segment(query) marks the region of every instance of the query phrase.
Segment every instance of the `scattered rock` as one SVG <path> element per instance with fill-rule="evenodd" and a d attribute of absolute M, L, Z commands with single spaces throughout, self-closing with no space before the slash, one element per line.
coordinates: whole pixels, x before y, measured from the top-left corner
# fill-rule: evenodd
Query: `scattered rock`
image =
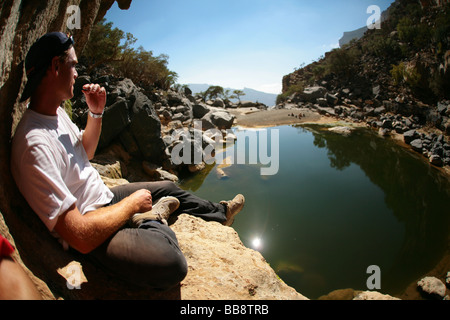
<path fill-rule="evenodd" d="M 329 129 L 329 131 L 340 134 L 345 136 L 349 136 L 353 131 L 353 128 L 346 126 L 337 126 L 339 127 L 334 127 Z"/>
<path fill-rule="evenodd" d="M 211 121 L 217 128 L 222 129 L 230 129 L 232 126 L 236 117 L 225 111 L 219 111 L 211 114 L 210 117 Z"/>
<path fill-rule="evenodd" d="M 436 154 L 432 154 L 429 158 L 429 162 L 434 165 L 440 167 L 443 165 L 443 161 L 441 157 L 440 156 Z"/>
<path fill-rule="evenodd" d="M 444 283 L 442 281 L 435 277 L 426 277 L 422 279 L 417 283 L 417 284 L 420 289 L 424 292 L 431 295 L 436 295 L 442 298 L 445 296 L 446 292 L 446 287 Z"/>
<path fill-rule="evenodd" d="M 201 164 L 192 164 L 188 166 L 189 172 L 194 173 L 200 172 L 206 168 L 206 164 L 203 162 L 199 163 Z"/>
<path fill-rule="evenodd" d="M 339 98 L 334 95 L 327 92 L 325 95 L 325 98 L 328 104 L 332 106 L 338 105 L 337 104 L 339 100 Z"/>
<path fill-rule="evenodd" d="M 326 88 L 319 86 L 312 86 L 314 87 L 309 87 L 305 88 L 303 92 L 296 95 L 296 99 L 302 102 L 310 102 L 315 103 L 317 99 L 321 99 L 325 97 L 325 95 L 327 92 Z"/>
<path fill-rule="evenodd" d="M 177 182 L 180 180 L 177 176 L 166 171 L 154 164 L 144 161 L 142 165 L 143 168 L 145 173 L 149 175 L 152 181 L 168 181 Z"/>
<path fill-rule="evenodd" d="M 216 170 L 216 174 L 218 178 L 219 179 L 221 180 L 229 178 L 227 174 L 226 174 L 222 168 L 217 168 Z"/>
<path fill-rule="evenodd" d="M 94 168 L 98 171 L 101 176 L 110 178 L 111 179 L 123 179 L 121 163 L 117 161 L 111 164 L 106 163 L 106 164 L 95 163 L 93 162 L 91 163 Z"/>
<path fill-rule="evenodd" d="M 356 297 L 352 300 L 401 300 L 397 298 L 389 295 L 378 293 L 380 292 L 365 291 L 356 295 Z"/>
<path fill-rule="evenodd" d="M 420 137 L 419 133 L 415 130 L 410 130 L 406 132 L 403 135 L 405 143 L 409 144 L 413 141 L 419 138 Z"/>
<path fill-rule="evenodd" d="M 335 290 L 329 293 L 318 298 L 318 300 L 337 300 L 341 301 L 346 300 L 352 300 L 356 297 L 359 292 L 360 291 L 356 291 L 353 289 L 349 288 L 347 289 L 341 289 Z"/>
<path fill-rule="evenodd" d="M 211 111 L 209 107 L 205 104 L 201 103 L 202 104 L 195 104 L 193 107 L 193 115 L 195 119 L 200 119 L 202 118 Z"/>
<path fill-rule="evenodd" d="M 223 100 L 219 98 L 217 98 L 213 103 L 213 105 L 214 107 L 225 108 L 225 104 Z"/>
<path fill-rule="evenodd" d="M 391 129 L 393 128 L 392 124 L 392 120 L 388 119 L 384 120 L 382 124 L 382 128 L 387 129 Z"/>
<path fill-rule="evenodd" d="M 389 136 L 391 131 L 389 129 L 385 128 L 380 128 L 378 132 L 379 135 L 383 137 L 385 137 Z"/>
<path fill-rule="evenodd" d="M 239 103 L 239 107 L 242 108 L 257 108 L 258 106 L 258 104 L 254 102 L 250 101 L 242 101 Z"/>
<path fill-rule="evenodd" d="M 317 111 L 321 114 L 328 116 L 335 116 L 336 114 L 334 109 L 330 107 L 325 107 L 317 106 Z"/>
<path fill-rule="evenodd" d="M 421 139 L 415 139 L 417 140 L 413 140 L 410 144 L 413 149 L 414 150 L 420 153 L 421 151 L 422 153 L 423 148 L 423 144 Z"/>
<path fill-rule="evenodd" d="M 382 106 L 375 108 L 374 111 L 373 110 L 375 116 L 378 116 L 383 114 L 387 111 L 386 110 L 384 106 Z"/>

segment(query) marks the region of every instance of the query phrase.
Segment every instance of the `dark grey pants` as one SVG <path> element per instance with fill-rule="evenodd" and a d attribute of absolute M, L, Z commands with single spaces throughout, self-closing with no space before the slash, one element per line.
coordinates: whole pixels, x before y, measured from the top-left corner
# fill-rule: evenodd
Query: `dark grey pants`
<path fill-rule="evenodd" d="M 128 282 L 138 285 L 162 290 L 169 289 L 179 284 L 187 274 L 187 262 L 179 247 L 175 233 L 168 227 L 158 222 L 150 221 L 144 223 L 138 228 L 129 228 L 125 227 L 119 231 L 110 239 L 91 254 L 94 259 L 110 272 Z M 146 189 L 150 191 L 154 202 L 165 196 L 177 197 L 180 202 L 180 207 L 173 215 L 185 213 L 200 217 L 208 221 L 224 222 L 226 218 L 226 209 L 224 205 L 214 203 L 197 197 L 181 189 L 173 183 L 165 182 L 133 183 L 111 189 L 115 196 L 111 204 L 117 203 L 140 189 Z"/>

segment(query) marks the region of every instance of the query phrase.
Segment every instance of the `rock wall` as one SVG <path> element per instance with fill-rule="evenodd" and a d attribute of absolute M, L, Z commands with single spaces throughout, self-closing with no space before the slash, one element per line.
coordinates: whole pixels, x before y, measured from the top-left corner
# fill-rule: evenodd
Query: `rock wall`
<path fill-rule="evenodd" d="M 419 0 L 420 3 L 422 7 L 437 6 L 442 6 L 450 2 L 449 0 Z"/>

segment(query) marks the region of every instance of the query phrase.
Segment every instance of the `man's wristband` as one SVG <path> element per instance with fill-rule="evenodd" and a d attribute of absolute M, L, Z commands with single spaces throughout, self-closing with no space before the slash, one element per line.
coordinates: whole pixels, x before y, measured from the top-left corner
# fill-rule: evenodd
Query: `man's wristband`
<path fill-rule="evenodd" d="M 103 114 L 105 113 L 97 114 L 95 114 L 89 110 L 89 114 L 92 118 L 96 119 L 100 119 L 103 118 Z"/>

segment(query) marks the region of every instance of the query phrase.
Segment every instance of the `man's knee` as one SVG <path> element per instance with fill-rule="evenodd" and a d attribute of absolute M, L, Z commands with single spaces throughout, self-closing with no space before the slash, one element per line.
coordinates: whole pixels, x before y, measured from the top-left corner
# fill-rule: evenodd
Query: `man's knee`
<path fill-rule="evenodd" d="M 109 263 L 118 270 L 122 270 L 129 279 L 135 282 L 158 289 L 169 289 L 177 285 L 186 277 L 188 269 L 186 260 L 178 245 L 175 233 L 168 227 L 164 225 L 156 223 L 149 223 L 138 229 L 126 229 L 116 235 L 110 243 L 108 251 L 108 260 L 115 263 Z M 126 246 L 127 250 L 122 249 Z"/>
<path fill-rule="evenodd" d="M 0 259 L 0 300 L 41 300 L 42 298 L 40 294 L 34 284 L 19 264 L 13 260 L 9 258 Z"/>
<path fill-rule="evenodd" d="M 178 253 L 170 262 L 167 266 L 166 268 L 167 268 L 169 274 L 168 279 L 170 283 L 169 284 L 169 285 L 174 286 L 180 283 L 184 280 L 187 275 L 188 271 L 188 265 L 186 260 L 182 253 Z"/>
<path fill-rule="evenodd" d="M 161 187 L 161 189 L 163 189 L 167 191 L 171 192 L 175 191 L 179 189 L 177 185 L 174 182 L 170 181 L 162 181 L 161 183 L 160 181 Z"/>
<path fill-rule="evenodd" d="M 174 182 L 170 181 L 161 181 L 157 182 L 149 182 L 146 187 L 153 195 L 154 196 L 154 200 L 158 200 L 158 198 L 161 198 L 167 196 L 173 196 L 177 197 L 180 193 L 180 189 Z"/>
<path fill-rule="evenodd" d="M 157 278 L 152 277 L 148 280 L 151 286 L 161 290 L 168 290 L 180 284 L 184 280 L 187 275 L 188 271 L 188 267 L 187 262 L 185 258 L 182 253 L 178 253 L 174 252 L 166 255 L 164 261 L 161 261 L 160 264 Z"/>

